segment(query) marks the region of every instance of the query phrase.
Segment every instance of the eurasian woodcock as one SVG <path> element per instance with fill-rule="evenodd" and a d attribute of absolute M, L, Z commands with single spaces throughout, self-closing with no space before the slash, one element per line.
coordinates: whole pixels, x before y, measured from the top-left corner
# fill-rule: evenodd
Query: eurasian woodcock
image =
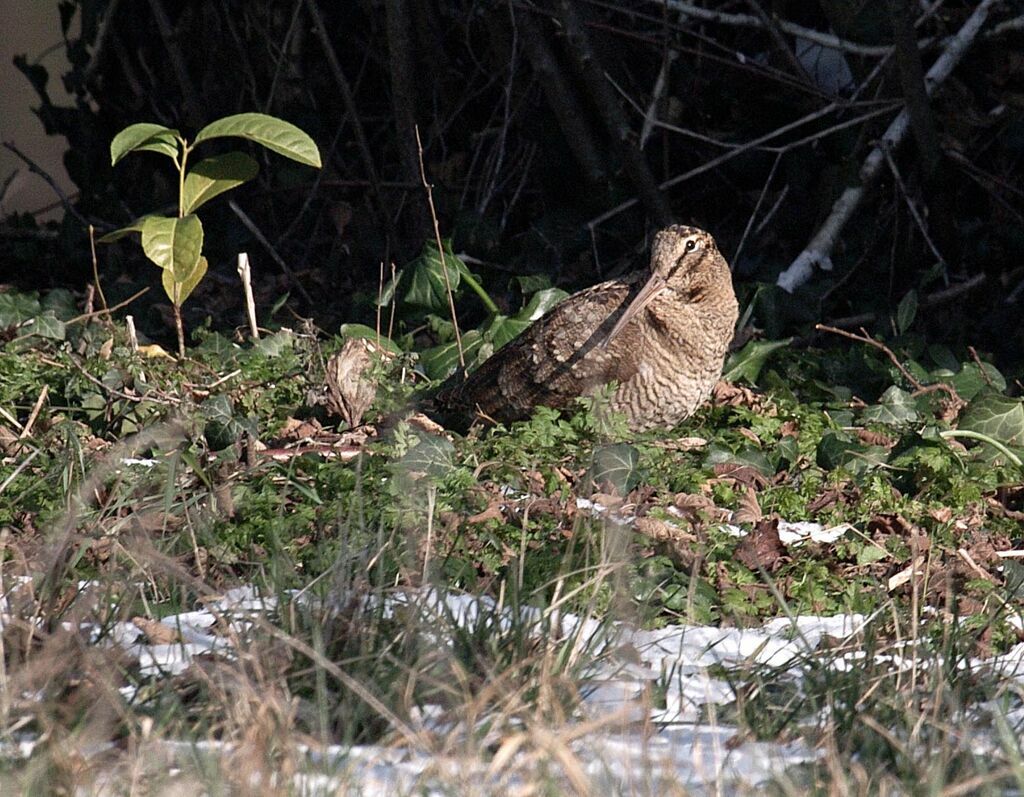
<path fill-rule="evenodd" d="M 633 431 L 673 426 L 693 413 L 709 396 L 720 375 L 739 311 L 728 265 L 709 233 L 694 227 L 675 225 L 657 232 L 652 245 L 650 270 L 604 282 L 571 295 L 495 353 L 467 377 L 457 374 L 440 387 L 427 411 L 449 428 L 463 431 L 476 420 L 505 423 L 528 418 L 536 405 L 561 408 L 607 384 L 617 383 L 609 408 L 624 414 Z"/>

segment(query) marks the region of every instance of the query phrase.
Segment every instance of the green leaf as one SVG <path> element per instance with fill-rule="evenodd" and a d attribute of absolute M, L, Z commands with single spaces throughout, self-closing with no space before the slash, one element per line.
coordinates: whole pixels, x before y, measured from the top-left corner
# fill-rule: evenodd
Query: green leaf
<path fill-rule="evenodd" d="M 570 294 L 558 288 L 546 288 L 535 293 L 525 307 L 516 314 L 515 319 L 531 323 L 540 319 Z"/>
<path fill-rule="evenodd" d="M 379 344 L 381 348 L 394 354 L 399 354 L 403 352 L 394 341 L 382 334 L 378 335 L 376 330 L 366 325 L 353 323 L 347 323 L 340 326 L 340 333 L 344 336 L 350 338 L 355 338 L 366 339 Z"/>
<path fill-rule="evenodd" d="M 447 438 L 437 435 L 423 434 L 416 434 L 420 442 L 413 446 L 397 461 L 391 466 L 395 471 L 403 475 L 416 474 L 424 474 L 436 478 L 442 478 L 452 469 L 454 457 L 454 446 Z"/>
<path fill-rule="evenodd" d="M 2 292 L 0 296 L 0 329 L 16 326 L 27 320 L 38 316 L 42 311 L 41 304 L 35 296 L 13 292 Z"/>
<path fill-rule="evenodd" d="M 233 444 L 238 438 L 240 427 L 234 416 L 234 410 L 230 398 L 224 395 L 216 395 L 203 402 L 199 409 L 199 414 L 205 421 L 203 433 L 211 450 L 216 451 L 222 450 Z"/>
<path fill-rule="evenodd" d="M 783 340 L 773 341 L 750 341 L 740 350 L 730 355 L 727 361 L 722 377 L 725 381 L 737 381 L 742 379 L 754 385 L 769 355 L 776 350 L 787 347 L 793 338 L 788 338 Z"/>
<path fill-rule="evenodd" d="M 639 451 L 631 445 L 620 443 L 596 447 L 593 455 L 592 462 L 587 474 L 587 480 L 602 492 L 612 492 L 622 496 L 627 495 L 639 481 L 637 469 L 639 461 Z"/>
<path fill-rule="evenodd" d="M 404 302 L 446 316 L 450 316 L 450 311 L 447 292 L 449 285 L 453 294 L 457 295 L 462 275 L 468 271 L 467 267 L 451 250 L 449 242 L 445 242 L 444 271 L 437 246 L 434 242 L 426 242 L 420 256 L 410 264 L 411 270 L 409 286 L 404 295 Z M 445 272 L 448 276 L 448 283 L 445 282 Z"/>
<path fill-rule="evenodd" d="M 510 283 L 516 284 L 523 295 L 529 295 L 547 289 L 551 287 L 551 280 L 549 276 L 545 274 L 533 274 L 529 275 L 519 275 L 511 278 Z"/>
<path fill-rule="evenodd" d="M 877 545 L 871 544 L 865 544 L 857 553 L 856 561 L 859 566 L 868 565 L 886 558 L 890 555 L 886 549 Z"/>
<path fill-rule="evenodd" d="M 499 349 L 518 336 L 524 330 L 529 327 L 531 322 L 498 314 L 492 319 L 484 331 L 484 338 L 491 343 L 492 352 Z"/>
<path fill-rule="evenodd" d="M 968 401 L 972 400 L 987 388 L 1002 392 L 1008 384 L 1002 374 L 991 363 L 982 363 L 982 368 L 973 362 L 963 364 L 957 372 L 944 368 L 933 370 L 929 377 L 928 382 L 945 382 L 955 389 L 962 398 Z"/>
<path fill-rule="evenodd" d="M 54 340 L 65 340 L 66 330 L 64 322 L 57 318 L 52 310 L 48 310 L 24 323 L 19 329 L 19 334 L 30 334 Z"/>
<path fill-rule="evenodd" d="M 220 137 L 238 137 L 247 139 L 262 145 L 275 152 L 303 164 L 321 168 L 321 159 L 319 151 L 313 139 L 298 127 L 275 117 L 258 113 L 243 113 L 223 118 L 208 125 L 197 134 L 194 144 Z"/>
<path fill-rule="evenodd" d="M 133 151 L 151 151 L 160 153 L 172 158 L 177 157 L 180 135 L 178 131 L 158 124 L 150 123 L 140 123 L 129 126 L 116 135 L 110 144 L 111 164 L 115 165 L 126 155 Z"/>
<path fill-rule="evenodd" d="M 162 269 L 162 284 L 169 299 L 178 306 L 182 305 L 204 276 L 208 269 L 208 264 L 205 257 L 201 256 L 191 271 L 184 275 L 182 279 L 178 280 L 175 273 L 168 269 Z"/>
<path fill-rule="evenodd" d="M 986 393 L 968 406 L 958 425 L 958 429 L 974 432 L 988 436 L 1006 445 L 1017 446 L 1024 446 L 1024 400 L 1005 396 L 997 393 Z"/>
<path fill-rule="evenodd" d="M 900 334 L 904 334 L 912 325 L 916 317 L 918 308 L 918 298 L 916 290 L 910 290 L 903 298 L 900 302 L 897 309 L 897 328 Z"/>
<path fill-rule="evenodd" d="M 455 340 L 420 352 L 420 362 L 425 374 L 432 380 L 438 380 L 446 378 L 454 373 L 459 364 L 458 349 Z M 483 338 L 479 331 L 471 330 L 462 335 L 462 342 L 465 361 L 468 365 L 473 362 L 474 356 L 483 343 Z"/>
<path fill-rule="evenodd" d="M 261 355 L 265 357 L 278 357 L 287 352 L 294 349 L 295 345 L 295 335 L 291 330 L 283 329 L 268 335 L 262 336 L 259 340 L 254 342 L 252 346 L 253 353 Z"/>
<path fill-rule="evenodd" d="M 184 283 L 193 273 L 200 259 L 203 240 L 203 230 L 200 220 L 194 214 L 179 218 L 154 216 L 147 217 L 142 224 L 142 247 L 148 258 L 158 266 L 172 272 L 174 282 Z"/>
<path fill-rule="evenodd" d="M 775 475 L 775 470 L 764 451 L 748 446 L 741 448 L 738 452 L 733 452 L 723 447 L 713 445 L 708 448 L 707 464 L 728 463 L 743 465 L 748 465 L 767 477 Z"/>
<path fill-rule="evenodd" d="M 861 415 L 861 419 L 866 422 L 871 421 L 891 425 L 896 425 L 906 422 L 918 421 L 919 417 L 915 398 L 909 393 L 896 386 L 890 386 L 882 396 L 878 404 L 866 408 Z"/>
<path fill-rule="evenodd" d="M 819 442 L 816 451 L 816 464 L 825 470 L 830 471 L 847 464 L 858 454 L 864 452 L 865 448 L 860 443 L 845 439 L 835 433 L 831 432 L 824 435 Z"/>
<path fill-rule="evenodd" d="M 185 213 L 191 213 L 216 196 L 245 183 L 252 179 L 258 174 L 259 168 L 257 162 L 247 154 L 240 152 L 230 152 L 223 155 L 205 159 L 197 164 L 187 175 L 184 182 L 182 200 Z"/>
<path fill-rule="evenodd" d="M 127 226 L 111 232 L 104 235 L 97 240 L 101 243 L 109 243 L 114 242 L 133 233 L 141 233 L 147 220 L 155 216 L 151 214 L 139 218 Z"/>

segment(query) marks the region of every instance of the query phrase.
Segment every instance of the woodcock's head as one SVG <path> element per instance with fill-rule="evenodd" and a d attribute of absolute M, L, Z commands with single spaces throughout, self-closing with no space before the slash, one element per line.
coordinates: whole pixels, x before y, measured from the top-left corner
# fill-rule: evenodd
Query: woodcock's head
<path fill-rule="evenodd" d="M 651 276 L 630 304 L 603 342 L 605 346 L 657 296 L 665 291 L 675 291 L 685 296 L 688 301 L 697 302 L 723 290 L 732 296 L 731 278 L 728 265 L 710 234 L 698 228 L 681 225 L 672 225 L 660 231 L 655 235 L 651 250 Z"/>

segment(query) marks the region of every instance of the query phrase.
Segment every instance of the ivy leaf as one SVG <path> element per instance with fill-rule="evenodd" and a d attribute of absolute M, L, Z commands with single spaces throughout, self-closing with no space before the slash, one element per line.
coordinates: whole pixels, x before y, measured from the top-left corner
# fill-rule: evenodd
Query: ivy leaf
<path fill-rule="evenodd" d="M 64 340 L 66 335 L 65 323 L 56 317 L 51 309 L 23 323 L 18 332 L 24 334 L 30 334 L 54 340 Z"/>
<path fill-rule="evenodd" d="M 907 422 L 917 421 L 919 417 L 915 399 L 910 393 L 894 385 L 887 389 L 880 399 L 879 403 L 865 409 L 862 413 L 861 417 L 863 421 L 872 421 L 889 425 L 897 425 Z"/>
<path fill-rule="evenodd" d="M 792 338 L 775 341 L 750 341 L 740 350 L 729 356 L 722 378 L 728 381 L 738 381 L 742 379 L 753 385 L 756 381 L 769 355 L 773 352 L 789 345 Z"/>
<path fill-rule="evenodd" d="M 934 370 L 927 381 L 934 382 L 945 382 L 955 389 L 959 395 L 967 401 L 971 401 L 988 387 L 1000 392 L 1006 389 L 1007 383 L 1002 374 L 991 363 L 983 363 L 981 368 L 975 363 L 964 363 L 957 372 L 944 368 Z"/>
<path fill-rule="evenodd" d="M 0 293 L 0 329 L 15 326 L 27 320 L 38 316 L 42 309 L 39 300 L 33 296 L 11 292 L 9 293 Z"/>
<path fill-rule="evenodd" d="M 528 303 L 516 314 L 515 319 L 533 323 L 541 318 L 569 295 L 566 291 L 556 288 L 547 288 L 535 292 Z"/>
<path fill-rule="evenodd" d="M 196 136 L 194 144 L 220 137 L 239 137 L 253 141 L 277 153 L 303 164 L 317 168 L 321 167 L 320 153 L 313 139 L 298 127 L 275 117 L 258 113 L 243 113 L 222 118 L 204 127 Z"/>
<path fill-rule="evenodd" d="M 453 468 L 454 454 L 454 445 L 445 437 L 438 435 L 418 434 L 419 443 L 413 446 L 397 461 L 391 467 L 399 473 L 405 475 L 423 474 L 435 478 L 442 478 Z"/>
<path fill-rule="evenodd" d="M 225 154 L 206 159 L 198 163 L 187 175 L 184 182 L 182 197 L 184 212 L 190 214 L 211 199 L 252 179 L 258 174 L 259 167 L 256 161 L 247 154 L 240 152 L 230 152 Z"/>
<path fill-rule="evenodd" d="M 492 352 L 497 350 L 519 335 L 522 331 L 528 327 L 530 322 L 525 321 L 499 314 L 489 322 L 483 333 L 485 339 L 491 343 Z"/>
<path fill-rule="evenodd" d="M 639 461 L 639 451 L 631 445 L 620 443 L 596 447 L 594 451 L 591 464 L 587 474 L 587 479 L 598 490 L 625 496 L 635 487 L 639 480 L 637 469 Z"/>
<path fill-rule="evenodd" d="M 766 477 L 774 476 L 775 470 L 767 456 L 761 451 L 752 447 L 745 447 L 735 453 L 724 446 L 713 445 L 709 447 L 706 462 L 710 465 L 726 463 L 741 465 L 749 465 Z"/>
<path fill-rule="evenodd" d="M 971 431 L 988 436 L 1006 445 L 1017 446 L 1024 446 L 1024 400 L 1007 397 L 998 393 L 987 393 L 970 404 L 961 419 L 958 428 L 962 430 Z"/>
<path fill-rule="evenodd" d="M 433 380 L 444 379 L 454 373 L 459 364 L 459 360 L 457 342 L 453 341 L 420 352 L 420 363 L 426 375 Z M 462 335 L 462 343 L 465 361 L 468 365 L 472 363 L 477 352 L 484 342 L 483 337 L 478 330 L 470 330 Z"/>
<path fill-rule="evenodd" d="M 405 303 L 419 307 L 438 314 L 449 315 L 448 287 L 456 296 L 461 280 L 461 275 L 468 272 L 466 265 L 451 250 L 450 243 L 446 241 L 444 245 L 444 266 L 442 271 L 442 259 L 434 242 L 426 242 L 421 255 L 411 264 L 411 272 L 408 288 L 404 296 Z M 444 278 L 447 272 L 447 284 Z"/>

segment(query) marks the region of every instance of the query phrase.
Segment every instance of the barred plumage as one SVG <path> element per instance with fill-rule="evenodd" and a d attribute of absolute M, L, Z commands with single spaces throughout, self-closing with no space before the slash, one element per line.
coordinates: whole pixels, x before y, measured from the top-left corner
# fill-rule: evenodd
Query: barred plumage
<path fill-rule="evenodd" d="M 576 398 L 612 382 L 618 383 L 610 406 L 623 414 L 634 431 L 673 426 L 691 414 L 706 400 L 719 376 L 739 312 L 728 265 L 711 236 L 698 228 L 675 225 L 656 233 L 652 248 L 650 271 L 599 284 L 570 296 L 497 352 L 466 378 L 456 375 L 442 386 L 425 409 L 450 429 L 464 430 L 476 420 L 506 422 L 528 418 L 534 406 L 566 407 Z"/>

